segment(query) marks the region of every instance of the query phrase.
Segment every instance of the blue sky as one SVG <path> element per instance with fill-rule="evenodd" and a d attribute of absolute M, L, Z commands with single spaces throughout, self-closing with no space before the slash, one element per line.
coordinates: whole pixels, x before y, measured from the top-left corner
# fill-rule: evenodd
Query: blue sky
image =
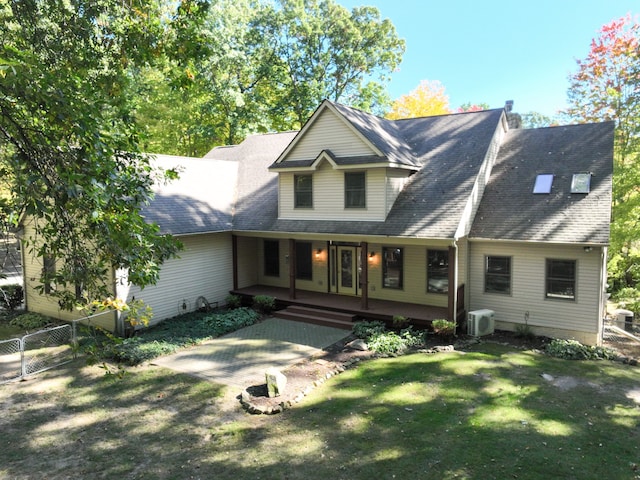
<path fill-rule="evenodd" d="M 601 26 L 628 13 L 640 15 L 640 3 L 636 0 L 478 0 L 335 0 L 340 4 L 350 9 L 355 6 L 368 5 L 377 7 L 383 18 L 389 18 L 395 26 L 399 36 L 406 40 L 406 49 L 400 69 L 393 74 L 388 90 L 394 99 L 413 90 L 423 79 L 438 80 L 443 84 L 449 97 L 451 107 L 455 108 L 466 102 L 487 103 L 492 108 L 501 108 L 506 100 L 514 100 L 514 110 L 523 113 L 534 111 L 549 115 L 565 108 L 569 74 L 577 70 L 576 61 L 587 56 L 591 42 Z"/>

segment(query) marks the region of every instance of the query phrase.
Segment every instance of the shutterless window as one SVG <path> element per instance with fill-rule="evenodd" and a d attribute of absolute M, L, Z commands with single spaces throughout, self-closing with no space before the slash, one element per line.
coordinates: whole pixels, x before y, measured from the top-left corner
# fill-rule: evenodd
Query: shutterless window
<path fill-rule="evenodd" d="M 53 279 L 56 273 L 56 267 L 55 258 L 49 255 L 44 255 L 43 260 L 43 266 L 42 275 L 44 283 L 44 294 L 52 294 L 54 282 Z"/>
<path fill-rule="evenodd" d="M 296 279 L 305 280 L 312 280 L 312 244 L 309 242 L 296 242 Z"/>
<path fill-rule="evenodd" d="M 546 264 L 546 298 L 562 299 L 567 300 L 575 300 L 576 274 L 576 260 L 565 260 L 547 259 Z"/>
<path fill-rule="evenodd" d="M 366 181 L 365 172 L 345 172 L 344 176 L 345 184 L 345 208 L 362 208 L 366 207 Z"/>
<path fill-rule="evenodd" d="M 276 240 L 264 240 L 264 274 L 267 276 L 272 276 L 279 277 L 279 242 Z"/>
<path fill-rule="evenodd" d="M 395 247 L 383 247 L 382 251 L 383 259 L 383 287 L 388 288 L 399 289 L 403 289 L 403 249 Z"/>
<path fill-rule="evenodd" d="M 485 292 L 488 293 L 511 294 L 511 257 L 499 256 L 487 256 L 485 259 Z"/>
<path fill-rule="evenodd" d="M 427 291 L 430 293 L 440 293 L 444 294 L 448 293 L 448 281 L 449 261 L 448 250 L 427 250 Z"/>
<path fill-rule="evenodd" d="M 304 175 L 294 175 L 294 208 L 311 208 L 313 205 L 313 189 L 312 174 L 306 174 Z"/>
<path fill-rule="evenodd" d="M 539 174 L 536 178 L 533 191 L 534 194 L 549 194 L 551 191 L 554 175 L 552 174 Z"/>

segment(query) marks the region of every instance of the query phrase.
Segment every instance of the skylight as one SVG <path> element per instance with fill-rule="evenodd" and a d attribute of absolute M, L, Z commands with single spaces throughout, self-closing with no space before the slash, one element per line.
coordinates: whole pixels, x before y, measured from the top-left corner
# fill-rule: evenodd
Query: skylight
<path fill-rule="evenodd" d="M 554 176 L 553 174 L 538 174 L 535 183 L 533 191 L 534 194 L 550 194 Z"/>
<path fill-rule="evenodd" d="M 571 193 L 585 193 L 585 194 L 590 192 L 590 187 L 591 173 L 577 173 L 573 175 L 571 185 Z"/>

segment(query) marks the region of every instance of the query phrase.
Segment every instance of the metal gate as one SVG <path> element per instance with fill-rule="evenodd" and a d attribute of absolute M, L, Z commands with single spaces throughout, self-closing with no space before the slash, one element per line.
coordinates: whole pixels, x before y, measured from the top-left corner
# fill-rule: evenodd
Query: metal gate
<path fill-rule="evenodd" d="M 26 335 L 21 338 L 0 341 L 0 383 L 4 383 L 53 368 L 68 362 L 74 359 L 74 352 L 73 345 L 75 341 L 72 325 L 64 325 L 42 330 Z"/>

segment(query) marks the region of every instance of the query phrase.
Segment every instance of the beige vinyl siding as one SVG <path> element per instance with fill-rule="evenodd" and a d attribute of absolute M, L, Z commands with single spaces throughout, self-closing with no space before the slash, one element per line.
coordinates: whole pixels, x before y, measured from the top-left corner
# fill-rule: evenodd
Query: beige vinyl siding
<path fill-rule="evenodd" d="M 35 256 L 32 247 L 25 248 L 23 244 L 22 249 L 23 253 L 24 287 L 26 304 L 28 311 L 38 313 L 62 320 L 67 321 L 78 319 L 84 317 L 86 313 L 76 310 L 72 311 L 60 310 L 57 298 L 50 295 L 40 294 L 37 288 L 40 284 L 39 280 L 44 266 L 43 258 Z M 23 223 L 24 229 L 24 239 L 30 239 L 35 236 L 35 232 L 32 220 L 28 220 Z M 101 317 L 100 321 L 100 325 L 110 328 L 113 326 L 112 316 L 108 316 L 111 318 Z M 105 280 L 109 291 L 114 291 L 113 280 L 113 275 L 110 274 Z"/>
<path fill-rule="evenodd" d="M 336 156 L 365 156 L 374 154 L 372 148 L 345 122 L 329 109 L 325 109 L 317 119 L 312 128 L 306 131 L 286 157 L 285 161 L 306 160 L 315 159 L 323 149 L 329 150 Z"/>
<path fill-rule="evenodd" d="M 386 215 L 385 170 L 384 168 L 366 170 L 366 208 L 344 208 L 344 170 L 333 170 L 330 163 L 324 161 L 313 174 L 313 208 L 294 208 L 294 192 L 293 173 L 282 172 L 279 176 L 279 198 L 280 218 L 298 220 L 329 220 L 352 221 L 384 221 Z"/>
<path fill-rule="evenodd" d="M 600 329 L 602 313 L 599 308 L 601 271 L 601 250 L 596 248 L 587 253 L 581 246 L 556 246 L 552 245 L 498 242 L 470 242 L 470 284 L 467 289 L 470 299 L 469 311 L 487 308 L 495 311 L 496 321 L 500 328 L 512 330 L 519 324 L 524 324 L 525 312 L 529 313 L 528 324 L 545 332 L 556 332 L 558 336 L 575 337 L 581 341 L 596 338 Z M 545 299 L 546 280 L 546 259 L 564 259 L 576 261 L 576 300 Z M 511 295 L 484 293 L 484 263 L 486 255 L 505 256 L 511 257 Z"/>
<path fill-rule="evenodd" d="M 252 286 L 258 284 L 259 274 L 263 268 L 264 263 L 262 258 L 262 240 L 257 238 L 245 237 L 237 237 L 237 263 L 238 287 L 241 288 Z"/>
<path fill-rule="evenodd" d="M 193 311 L 196 307 L 197 297 L 204 296 L 208 302 L 223 304 L 226 296 L 233 286 L 232 253 L 231 233 L 220 233 L 185 236 L 180 238 L 185 248 L 180 253 L 180 258 L 168 259 L 162 266 L 159 280 L 156 285 L 146 287 L 142 290 L 138 287 L 131 285 L 126 293 L 127 300 L 131 300 L 134 296 L 151 306 L 153 310 L 152 324 L 187 311 Z M 182 309 L 183 304 L 187 307 Z"/>
<path fill-rule="evenodd" d="M 500 122 L 497 127 L 490 144 L 479 172 L 476 178 L 471 194 L 468 199 L 457 230 L 454 238 L 459 238 L 466 237 L 469 233 L 473 220 L 478 209 L 486 186 L 488 182 L 499 151 L 500 146 L 506 133 L 506 127 L 504 123 Z"/>
<path fill-rule="evenodd" d="M 385 217 L 389 213 L 399 194 L 403 189 L 409 178 L 409 171 L 405 170 L 391 169 L 387 169 L 386 174 L 386 194 Z"/>
<path fill-rule="evenodd" d="M 446 294 L 439 294 L 427 293 L 427 249 L 431 248 L 442 249 L 448 248 L 442 246 L 414 245 L 408 246 L 399 244 L 369 244 L 368 250 L 376 253 L 374 260 L 369 262 L 369 298 L 446 307 L 448 303 L 448 298 Z M 383 288 L 382 247 L 403 247 L 403 289 Z"/>

